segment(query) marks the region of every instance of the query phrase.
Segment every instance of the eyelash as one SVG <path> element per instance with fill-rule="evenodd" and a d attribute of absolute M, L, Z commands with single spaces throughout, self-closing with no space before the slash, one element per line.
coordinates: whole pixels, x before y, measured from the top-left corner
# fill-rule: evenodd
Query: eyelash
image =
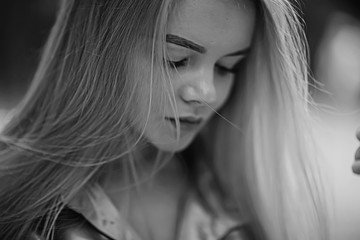
<path fill-rule="evenodd" d="M 225 67 L 218 64 L 215 65 L 216 69 L 219 73 L 219 74 L 223 75 L 230 74 L 236 74 L 238 67 L 236 66 L 240 65 L 238 64 L 244 61 L 242 59 L 233 69 L 229 69 Z M 169 67 L 173 69 L 177 69 L 186 66 L 189 60 L 188 58 L 185 58 L 178 61 L 176 61 L 166 60 L 166 61 Z"/>
<path fill-rule="evenodd" d="M 220 65 L 216 64 L 215 66 L 217 70 L 220 75 L 233 74 L 234 74 L 236 73 L 237 72 L 232 69 L 229 69 Z"/>
<path fill-rule="evenodd" d="M 183 58 L 185 59 L 182 59 L 178 61 L 174 61 L 168 60 L 166 61 L 169 67 L 173 69 L 175 69 L 186 66 L 186 65 L 188 62 L 188 58 Z"/>

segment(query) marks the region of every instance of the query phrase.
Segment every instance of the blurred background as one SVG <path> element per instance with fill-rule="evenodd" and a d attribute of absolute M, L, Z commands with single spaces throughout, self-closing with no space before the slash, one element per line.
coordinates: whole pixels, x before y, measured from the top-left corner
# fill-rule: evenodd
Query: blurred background
<path fill-rule="evenodd" d="M 360 145 L 355 136 L 356 129 L 360 126 L 360 18 L 359 0 L 308 0 L 303 3 L 303 15 L 306 25 L 306 31 L 310 49 L 310 66 L 315 80 L 312 81 L 311 93 L 316 102 L 327 107 L 321 110 L 313 109 L 313 114 L 318 120 L 314 125 L 314 129 L 319 151 L 322 155 L 322 167 L 326 170 L 328 179 L 327 183 L 332 190 L 331 200 L 334 207 L 329 210 L 329 219 L 331 226 L 331 239 L 338 240 L 356 240 L 360 239 L 360 190 L 360 177 L 352 173 L 351 166 L 354 160 L 355 151 Z"/>
<path fill-rule="evenodd" d="M 314 107 L 311 113 L 315 116 L 314 129 L 319 151 L 323 157 L 322 166 L 327 172 L 327 184 L 334 190 L 331 197 L 335 207 L 329 213 L 332 239 L 340 240 L 360 240 L 360 177 L 353 174 L 351 170 L 355 152 L 360 143 L 355 139 L 355 132 L 360 123 L 360 9 L 358 0 L 308 0 L 302 2 L 300 15 L 304 17 L 310 50 L 310 65 L 314 78 L 311 82 L 311 94 L 317 103 L 327 107 L 321 109 Z M 0 129 L 8 119 L 12 110 L 26 92 L 38 63 L 43 45 L 54 21 L 58 5 L 57 0 L 14 0 L 3 2 L 0 11 Z"/>

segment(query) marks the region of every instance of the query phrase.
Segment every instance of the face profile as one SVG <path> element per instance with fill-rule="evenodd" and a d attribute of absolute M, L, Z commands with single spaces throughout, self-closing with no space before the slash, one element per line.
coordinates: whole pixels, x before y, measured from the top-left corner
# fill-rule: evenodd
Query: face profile
<path fill-rule="evenodd" d="M 170 70 L 170 80 L 176 100 L 177 117 L 169 106 L 164 112 L 164 116 L 151 116 L 144 134 L 147 139 L 161 150 L 175 152 L 183 149 L 188 146 L 197 134 L 215 112 L 219 110 L 225 103 L 231 92 L 235 75 L 238 71 L 239 65 L 243 63 L 250 49 L 255 23 L 255 10 L 252 2 L 246 1 L 240 5 L 232 1 L 202 0 L 191 1 L 187 0 L 178 5 L 171 16 L 166 36 L 166 42 L 167 55 L 164 61 Z M 178 116 L 179 122 L 180 136 L 176 139 L 176 120 Z"/>

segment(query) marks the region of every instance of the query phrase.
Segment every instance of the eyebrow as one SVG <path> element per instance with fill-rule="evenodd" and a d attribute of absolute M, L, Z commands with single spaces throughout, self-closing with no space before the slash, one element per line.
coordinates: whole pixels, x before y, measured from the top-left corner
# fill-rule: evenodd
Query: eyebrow
<path fill-rule="evenodd" d="M 199 45 L 191 41 L 181 37 L 175 35 L 169 34 L 167 34 L 166 37 L 166 42 L 169 43 L 177 45 L 182 47 L 187 48 L 200 53 L 206 53 L 206 51 L 205 47 Z"/>
<path fill-rule="evenodd" d="M 191 41 L 182 37 L 171 34 L 167 34 L 166 37 L 166 42 L 169 43 L 177 45 L 182 47 L 187 48 L 200 53 L 202 54 L 206 53 L 206 48 Z M 250 47 L 248 47 L 233 53 L 231 53 L 225 56 L 228 57 L 239 56 L 248 54 L 250 50 Z"/>

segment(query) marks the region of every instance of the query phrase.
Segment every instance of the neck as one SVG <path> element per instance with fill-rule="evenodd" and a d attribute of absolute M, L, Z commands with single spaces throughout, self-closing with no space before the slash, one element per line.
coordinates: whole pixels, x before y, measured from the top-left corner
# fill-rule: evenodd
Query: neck
<path fill-rule="evenodd" d="M 138 147 L 137 150 L 128 155 L 125 159 L 121 159 L 112 163 L 110 163 L 104 168 L 100 182 L 106 188 L 119 191 L 136 188 L 146 188 L 150 186 L 159 186 L 179 183 L 179 179 L 182 183 L 185 178 L 182 163 L 173 153 L 167 153 L 158 151 L 155 147 L 148 145 L 146 146 Z"/>
<path fill-rule="evenodd" d="M 146 238 L 150 235 L 154 235 L 154 239 L 168 239 L 173 237 L 177 224 L 178 210 L 180 202 L 184 202 L 188 187 L 185 175 L 182 169 L 181 161 L 173 154 L 163 153 L 159 153 L 153 149 L 144 149 L 140 152 L 133 153 L 128 159 L 118 161 L 108 166 L 103 173 L 103 181 L 101 185 L 117 209 L 141 237 Z"/>

